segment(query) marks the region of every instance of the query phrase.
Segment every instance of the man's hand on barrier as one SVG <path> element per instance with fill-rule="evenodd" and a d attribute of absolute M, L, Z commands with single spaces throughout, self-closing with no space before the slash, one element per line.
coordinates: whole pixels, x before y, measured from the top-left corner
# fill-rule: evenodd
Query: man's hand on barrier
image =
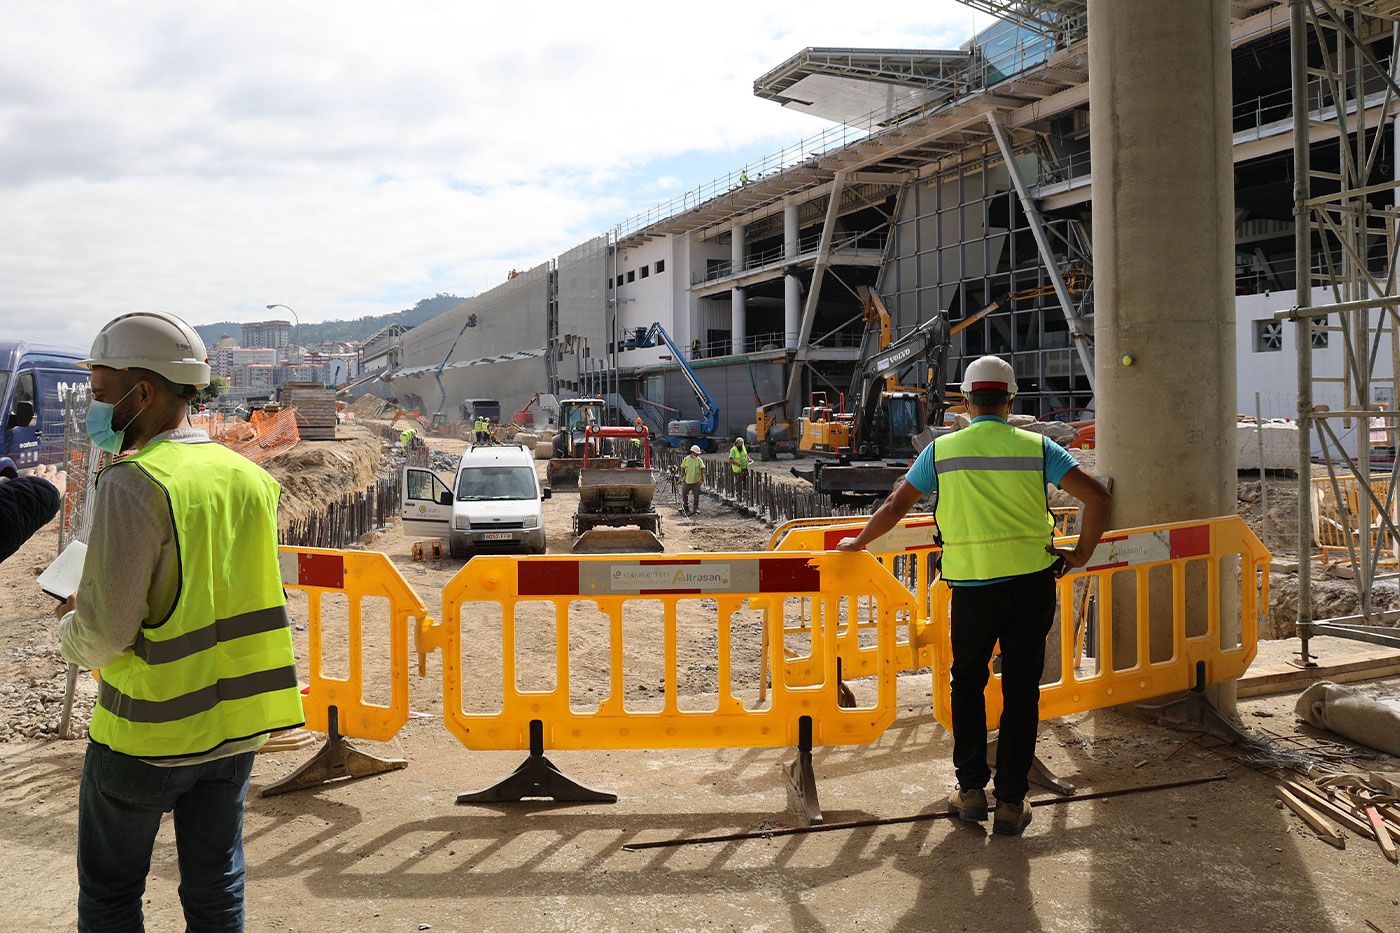
<path fill-rule="evenodd" d="M 859 552 L 865 550 L 865 545 L 859 542 L 859 538 L 854 536 L 844 538 L 837 544 L 836 549 L 840 551 L 849 552 Z"/>
<path fill-rule="evenodd" d="M 1052 566 L 1056 577 L 1062 576 L 1070 570 L 1084 566 L 1093 554 L 1081 554 L 1078 548 L 1056 548 L 1047 544 L 1045 552 L 1058 558 Z"/>

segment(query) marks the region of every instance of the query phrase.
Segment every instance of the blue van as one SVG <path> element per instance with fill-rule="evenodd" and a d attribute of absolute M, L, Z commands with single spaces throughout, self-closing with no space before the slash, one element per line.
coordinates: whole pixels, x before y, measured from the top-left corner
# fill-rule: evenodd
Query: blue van
<path fill-rule="evenodd" d="M 0 340 L 0 410 L 4 419 L 0 432 L 0 461 L 8 459 L 20 470 L 38 465 L 61 463 L 64 455 L 64 408 L 61 390 L 69 386 L 87 387 L 89 373 L 76 364 L 87 356 L 83 351 L 72 348 L 31 344 L 16 340 Z"/>

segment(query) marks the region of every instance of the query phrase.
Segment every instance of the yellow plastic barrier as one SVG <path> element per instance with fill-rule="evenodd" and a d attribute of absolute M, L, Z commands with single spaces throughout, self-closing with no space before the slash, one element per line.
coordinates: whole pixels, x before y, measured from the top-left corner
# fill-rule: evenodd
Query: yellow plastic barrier
<path fill-rule="evenodd" d="M 665 556 L 477 557 L 467 564 L 444 590 L 442 622 L 422 625 L 419 638 L 424 650 L 442 652 L 444 723 L 466 748 L 477 750 L 530 749 L 531 756 L 516 773 L 493 788 L 458 798 L 460 802 L 515 800 L 534 795 L 576 800 L 616 799 L 567 780 L 543 756 L 543 748 L 572 749 L 728 748 L 798 746 L 800 755 L 788 772 L 812 819 L 818 819 L 809 754 L 812 745 L 863 744 L 879 737 L 895 717 L 895 620 L 913 618 L 913 597 L 867 554 L 756 553 Z M 765 634 L 779 635 L 784 609 L 793 598 L 809 603 L 814 682 L 801 684 L 779 677 L 767 708 L 750 708 L 733 694 L 730 617 L 746 604 L 759 614 Z M 715 613 L 714 666 L 719 693 L 713 710 L 680 709 L 677 609 L 684 599 Z M 580 710 L 571 703 L 570 606 L 580 601 L 594 605 L 606 618 L 610 661 L 607 694 L 593 711 Z M 495 713 L 466 713 L 463 708 L 463 681 L 476 675 L 462 632 L 464 608 L 480 617 L 484 604 L 494 604 L 501 621 L 502 703 Z M 663 684 L 660 710 L 630 710 L 624 702 L 624 620 L 642 604 L 661 609 L 661 639 L 643 644 L 662 671 Z M 520 689 L 516 661 L 519 607 L 524 601 L 553 607 L 555 650 L 551 688 L 539 690 Z M 872 643 L 861 648 L 862 668 L 877 678 L 874 705 L 851 710 L 838 704 L 837 639 L 843 625 L 850 630 L 855 605 L 865 605 L 875 634 Z M 769 637 L 767 663 L 782 670 L 781 637 Z"/>
<path fill-rule="evenodd" d="M 936 576 L 935 559 L 939 549 L 935 541 L 936 526 L 930 513 L 912 513 L 904 518 L 896 527 L 870 545 L 868 552 L 906 587 L 914 598 L 916 609 L 903 632 L 896 632 L 896 670 L 901 671 L 915 670 L 933 664 L 932 645 L 920 636 L 930 612 L 929 589 Z M 843 538 L 859 533 L 868 519 L 826 518 L 794 520 L 779 527 L 770 540 L 770 547 L 780 552 L 833 550 Z M 837 642 L 843 678 L 868 677 L 868 656 L 860 651 L 860 629 L 869 627 L 871 620 L 860 618 L 856 627 L 843 630 Z M 808 661 L 790 658 L 785 662 L 790 675 L 805 679 L 816 675 Z M 806 619 L 789 620 L 785 632 L 790 635 L 806 630 Z"/>
<path fill-rule="evenodd" d="M 1059 680 L 1042 688 L 1041 719 L 1172 694 L 1197 686 L 1197 663 L 1204 664 L 1204 683 L 1217 683 L 1241 677 L 1256 653 L 1258 617 L 1267 610 L 1269 553 L 1240 516 L 1107 532 L 1089 564 L 1059 580 Z M 896 639 L 897 670 L 904 671 L 933 667 L 935 715 L 945 727 L 952 727 L 949 704 L 951 657 L 950 614 L 951 589 L 934 576 L 930 554 L 934 554 L 928 515 L 911 515 L 870 547 L 871 553 L 913 592 L 919 611 L 911 636 Z M 834 547 L 840 539 L 858 532 L 865 520 L 807 520 L 774 536 L 778 549 Z M 1125 589 L 1132 577 L 1138 657 L 1131 666 L 1112 671 L 1114 583 Z M 1241 638 L 1236 646 L 1220 646 L 1221 564 L 1222 559 L 1237 559 Z M 1148 599 L 1155 594 L 1172 599 L 1174 631 L 1170 657 L 1149 661 Z M 1187 635 L 1187 572 L 1192 563 L 1205 568 L 1204 628 Z M 855 632 L 843 632 L 836 645 L 845 678 L 865 674 Z M 994 676 L 987 687 L 989 725 L 995 725 L 1001 709 L 1000 680 Z M 1086 641 L 1092 629 L 1101 635 L 1093 653 L 1095 670 L 1083 674 Z M 788 678 L 810 676 L 809 664 L 801 659 L 787 659 Z M 1163 575 L 1162 567 L 1170 568 L 1170 588 L 1149 582 Z M 1048 650 L 1047 669 L 1055 670 L 1055 645 Z M 1076 537 L 1059 537 L 1056 546 L 1073 547 Z"/>
<path fill-rule="evenodd" d="M 360 751 L 345 741 L 346 736 L 385 742 L 394 737 L 409 718 L 409 633 L 431 621 L 424 604 L 384 553 L 293 547 L 281 547 L 279 557 L 284 588 L 305 591 L 308 605 L 307 627 L 309 684 L 303 691 L 303 705 L 307 729 L 328 733 L 328 743 L 315 757 L 290 777 L 262 791 L 266 795 L 315 786 L 337 777 L 359 777 L 405 766 L 403 759 L 384 760 Z M 364 599 L 383 598 L 388 606 L 388 658 L 390 687 L 388 704 L 368 702 L 365 698 Z M 322 603 L 332 593 L 346 598 L 348 667 L 345 677 L 330 676 L 324 668 L 325 627 Z"/>
<path fill-rule="evenodd" d="M 1040 719 L 1156 698 L 1238 678 L 1249 668 L 1257 649 L 1259 615 L 1267 609 L 1270 554 L 1240 515 L 1212 519 L 1141 527 L 1106 533 L 1088 564 L 1058 580 L 1058 651 L 1053 641 L 1047 653 L 1048 668 L 1058 654 L 1060 677 L 1041 686 Z M 951 589 L 940 582 L 933 590 L 933 619 L 927 630 L 933 645 L 933 706 L 936 719 L 951 730 L 950 685 L 952 656 L 949 620 Z M 1151 661 L 1150 601 L 1169 596 L 1173 621 L 1170 655 Z M 1136 655 L 1130 666 L 1114 667 L 1114 613 L 1131 599 Z M 1083 671 L 1083 615 L 1075 605 L 1087 597 L 1095 600 L 1098 619 L 1094 670 Z M 1240 641 L 1222 646 L 1221 606 L 1237 600 L 1240 616 Z M 988 727 L 995 727 L 1001 711 L 1000 677 L 994 674 L 986 688 Z M 1193 606 L 1187 594 L 1201 583 L 1205 592 Z M 1205 624 L 1188 634 L 1188 615 Z M 1088 580 L 1087 591 L 1076 596 L 1076 585 Z M 1059 547 L 1073 546 L 1073 538 L 1056 540 Z M 1224 578 L 1233 576 L 1236 582 L 1227 588 Z M 1239 567 L 1221 567 L 1236 560 Z"/>
<path fill-rule="evenodd" d="M 1371 477 L 1370 485 L 1374 500 L 1363 492 L 1359 479 L 1350 475 L 1338 475 L 1334 482 L 1331 477 L 1313 477 L 1312 482 L 1312 528 L 1314 539 L 1325 561 L 1351 561 L 1353 555 L 1360 560 L 1360 539 L 1363 522 L 1369 530 L 1369 546 L 1372 552 L 1379 551 L 1378 565 L 1392 567 L 1397 564 L 1397 547 L 1384 525 L 1381 508 L 1376 503 L 1387 504 L 1391 481 L 1388 476 Z"/>

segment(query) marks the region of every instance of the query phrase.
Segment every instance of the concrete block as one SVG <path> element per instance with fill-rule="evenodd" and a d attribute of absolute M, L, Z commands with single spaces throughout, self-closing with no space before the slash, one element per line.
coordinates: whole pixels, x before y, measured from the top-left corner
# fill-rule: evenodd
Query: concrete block
<path fill-rule="evenodd" d="M 1262 435 L 1263 445 L 1263 469 L 1271 471 L 1296 472 L 1298 460 L 1298 436 L 1296 423 L 1289 421 L 1266 421 L 1260 425 L 1251 420 L 1238 422 L 1236 429 L 1238 470 L 1242 472 L 1257 471 L 1260 467 L 1258 438 Z"/>

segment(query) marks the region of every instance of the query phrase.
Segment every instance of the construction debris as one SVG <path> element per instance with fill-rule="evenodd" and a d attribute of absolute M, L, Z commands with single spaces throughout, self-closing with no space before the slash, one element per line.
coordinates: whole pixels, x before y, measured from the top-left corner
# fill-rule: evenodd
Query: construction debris
<path fill-rule="evenodd" d="M 1242 471 L 1259 471 L 1262 448 L 1263 470 L 1295 474 L 1298 466 L 1298 430 L 1296 422 L 1276 419 L 1258 422 L 1251 418 L 1241 416 L 1237 423 L 1236 437 L 1237 455 L 1237 470 Z"/>
<path fill-rule="evenodd" d="M 1400 830 L 1400 809 L 1396 808 L 1399 776 L 1373 772 L 1338 774 L 1316 780 L 1301 779 L 1288 781 L 1276 787 L 1276 793 L 1283 802 L 1313 828 L 1324 841 L 1339 848 L 1345 848 L 1345 838 L 1336 827 L 1347 829 L 1364 839 L 1376 842 L 1380 852 L 1390 862 L 1400 865 L 1400 853 L 1395 842 Z"/>

